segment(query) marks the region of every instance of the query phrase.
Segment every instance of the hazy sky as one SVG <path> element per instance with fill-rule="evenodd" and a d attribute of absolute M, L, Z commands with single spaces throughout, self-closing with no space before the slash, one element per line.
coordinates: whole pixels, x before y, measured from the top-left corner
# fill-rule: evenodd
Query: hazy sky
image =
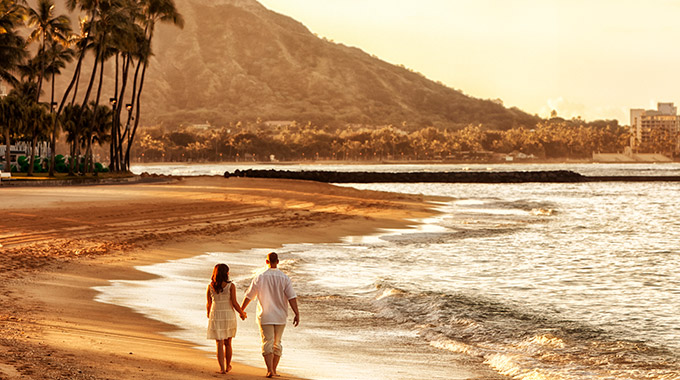
<path fill-rule="evenodd" d="M 656 102 L 680 102 L 680 1 L 660 0 L 385 0 L 259 0 L 267 8 L 292 17 L 306 25 L 312 32 L 346 45 L 355 46 L 390 63 L 401 64 L 474 97 L 488 99 L 501 98 L 507 107 L 516 106 L 527 112 L 545 117 L 554 109 L 565 118 L 580 116 L 586 119 L 616 118 L 623 124 L 629 124 L 629 108 L 656 108 Z"/>

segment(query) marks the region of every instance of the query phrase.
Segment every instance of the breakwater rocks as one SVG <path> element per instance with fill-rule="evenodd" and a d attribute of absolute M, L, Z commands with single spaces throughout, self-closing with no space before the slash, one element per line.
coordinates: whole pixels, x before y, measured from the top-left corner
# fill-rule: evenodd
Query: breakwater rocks
<path fill-rule="evenodd" d="M 231 176 L 239 177 L 307 180 L 330 183 L 420 183 L 424 182 L 455 183 L 512 183 L 535 182 L 571 183 L 576 182 L 588 182 L 588 178 L 578 173 L 564 170 L 550 171 L 519 171 L 497 172 L 471 172 L 465 171 L 457 172 L 357 172 L 309 171 L 264 170 L 237 170 L 232 173 L 224 172 L 225 179 Z"/>

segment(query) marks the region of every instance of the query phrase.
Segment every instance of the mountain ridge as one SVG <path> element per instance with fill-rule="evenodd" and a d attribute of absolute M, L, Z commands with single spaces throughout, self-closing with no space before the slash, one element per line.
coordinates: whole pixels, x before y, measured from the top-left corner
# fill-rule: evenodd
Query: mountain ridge
<path fill-rule="evenodd" d="M 255 0 L 176 0 L 176 6 L 185 19 L 184 29 L 162 24 L 157 25 L 152 47 L 154 52 L 147 75 L 142 100 L 142 125 L 161 125 L 173 126 L 195 124 L 227 125 L 238 121 L 283 120 L 340 126 L 346 124 L 383 125 L 406 125 L 408 129 L 431 126 L 457 128 L 469 125 L 482 125 L 488 129 L 507 129 L 518 126 L 533 127 L 540 119 L 515 108 L 508 109 L 489 100 L 475 99 L 401 66 L 390 64 L 357 48 L 340 44 L 318 37 L 299 21 L 268 9 Z M 103 93 L 113 93 L 113 80 L 108 79 Z M 107 70 L 113 73 L 113 64 L 109 62 Z"/>

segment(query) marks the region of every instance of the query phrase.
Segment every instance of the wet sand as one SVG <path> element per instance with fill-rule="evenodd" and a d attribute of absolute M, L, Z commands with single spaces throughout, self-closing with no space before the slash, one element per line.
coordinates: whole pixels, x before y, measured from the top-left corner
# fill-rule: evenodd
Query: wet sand
<path fill-rule="evenodd" d="M 94 302 L 94 287 L 107 285 L 109 280 L 120 279 L 140 280 L 150 277 L 133 267 L 198 255 L 207 251 L 236 251 L 244 249 L 276 247 L 285 243 L 335 242 L 343 236 L 368 234 L 380 228 L 398 228 L 408 226 L 409 220 L 433 214 L 423 197 L 362 191 L 313 182 L 266 179 L 197 177 L 152 184 L 23 188 L 0 188 L 3 212 L 0 218 L 0 314 L 0 379 L 141 379 L 156 378 L 189 379 L 219 378 L 244 379 L 263 378 L 265 369 L 234 364 L 233 372 L 219 376 L 214 357 L 184 341 L 169 338 L 162 333 L 175 330 L 174 326 L 151 320 L 126 308 Z"/>

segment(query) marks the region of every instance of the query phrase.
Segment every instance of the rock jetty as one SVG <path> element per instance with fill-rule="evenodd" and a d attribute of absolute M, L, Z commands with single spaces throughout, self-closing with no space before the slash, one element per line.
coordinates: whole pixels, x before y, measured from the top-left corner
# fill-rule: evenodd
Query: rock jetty
<path fill-rule="evenodd" d="M 564 170 L 550 171 L 519 171 L 497 172 L 474 172 L 470 171 L 452 172 L 351 172 L 317 171 L 260 170 L 249 169 L 245 170 L 237 170 L 232 173 L 224 172 L 225 179 L 231 176 L 240 177 L 306 180 L 330 183 L 420 183 L 424 182 L 455 183 L 514 183 L 537 182 L 570 183 L 577 182 L 587 182 L 588 178 L 578 173 Z"/>

